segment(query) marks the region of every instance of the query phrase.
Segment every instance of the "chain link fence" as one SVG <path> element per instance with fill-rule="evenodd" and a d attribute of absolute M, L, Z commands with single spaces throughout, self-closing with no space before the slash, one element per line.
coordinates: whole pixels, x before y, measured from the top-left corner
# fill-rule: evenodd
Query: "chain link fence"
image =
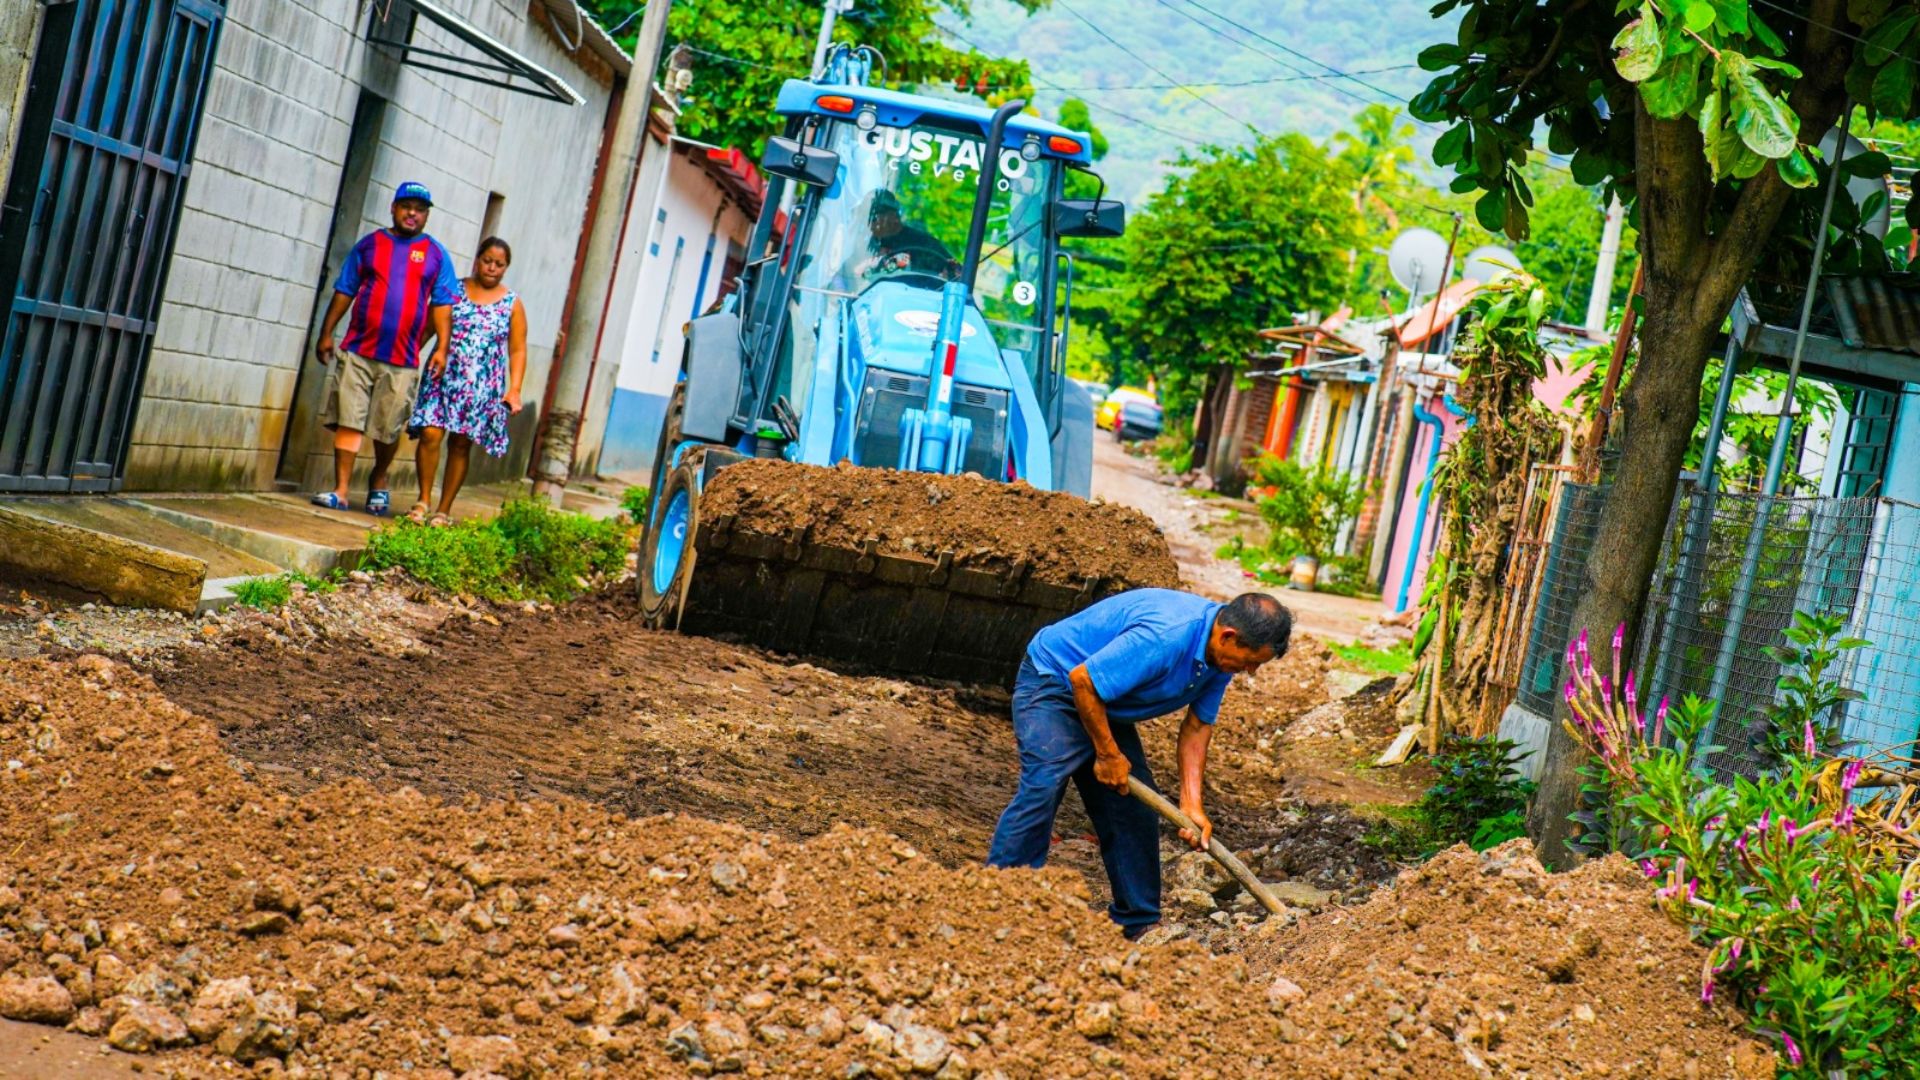
<path fill-rule="evenodd" d="M 1516 696 L 1519 702 L 1537 715 L 1551 717 L 1562 695 L 1565 646 L 1572 634 L 1572 617 L 1583 586 L 1585 570 L 1607 489 L 1603 486 L 1567 483 L 1562 486 L 1557 514 L 1553 523 L 1552 542 L 1546 554 Z"/>
<path fill-rule="evenodd" d="M 1669 519 L 1635 654 L 1643 703 L 1693 694 L 1720 703 L 1708 738 L 1726 749 L 1712 760 L 1718 772 L 1751 775 L 1762 767 L 1761 726 L 1774 703 L 1781 667 L 1766 651 L 1781 644 L 1796 611 L 1839 613 L 1847 618 L 1848 634 L 1871 642 L 1829 673 L 1862 697 L 1843 706 L 1842 734 L 1866 751 L 1907 745 L 1920 736 L 1920 507 L 1885 499 L 1795 498 L 1697 491 L 1683 482 Z M 1539 715 L 1553 716 L 1564 680 L 1562 661 L 1606 489 L 1569 484 L 1547 559 L 1518 693 L 1520 703 Z M 1594 642 L 1596 658 L 1606 650 L 1603 642 Z"/>

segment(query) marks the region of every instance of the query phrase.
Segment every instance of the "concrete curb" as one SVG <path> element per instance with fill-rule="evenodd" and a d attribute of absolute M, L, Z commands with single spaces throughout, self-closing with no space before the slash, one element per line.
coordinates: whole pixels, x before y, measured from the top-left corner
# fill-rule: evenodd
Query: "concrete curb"
<path fill-rule="evenodd" d="M 170 523 L 208 538 L 216 542 L 282 567 L 318 576 L 324 575 L 337 568 L 350 570 L 357 566 L 365 547 L 342 549 L 274 534 L 269 532 L 200 517 L 169 506 L 163 501 L 128 499 L 127 502 Z"/>
<path fill-rule="evenodd" d="M 205 561 L 141 543 L 40 517 L 21 504 L 0 505 L 0 565 L 20 574 L 87 592 L 122 606 L 157 607 L 192 614 L 199 604 L 207 567 Z"/>

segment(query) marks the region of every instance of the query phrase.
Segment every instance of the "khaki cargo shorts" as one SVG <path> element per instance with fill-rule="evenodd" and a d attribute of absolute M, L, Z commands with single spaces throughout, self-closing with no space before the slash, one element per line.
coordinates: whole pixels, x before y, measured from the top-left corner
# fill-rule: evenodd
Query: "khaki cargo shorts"
<path fill-rule="evenodd" d="M 342 428 L 361 431 L 377 442 L 392 443 L 399 440 L 414 406 L 420 374 L 420 367 L 405 367 L 372 360 L 340 349 L 330 365 L 320 413 L 320 422 L 329 429 Z"/>

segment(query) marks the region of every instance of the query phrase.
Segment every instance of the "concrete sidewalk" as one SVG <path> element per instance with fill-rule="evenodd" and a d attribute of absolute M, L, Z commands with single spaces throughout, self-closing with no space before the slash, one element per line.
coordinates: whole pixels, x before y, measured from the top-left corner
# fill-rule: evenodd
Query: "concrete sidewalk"
<path fill-rule="evenodd" d="M 30 582 L 43 582 L 122 605 L 160 607 L 184 611 L 204 610 L 231 602 L 230 586 L 243 579 L 295 570 L 315 575 L 357 567 L 372 529 L 395 518 L 376 519 L 359 510 L 335 511 L 312 505 L 303 495 L 280 493 L 124 494 L 113 496 L 29 496 L 0 500 L 0 570 Z M 509 481 L 470 487 L 462 491 L 453 511 L 456 520 L 491 516 L 512 499 L 531 497 L 531 483 Z M 563 509 L 603 518 L 620 514 L 618 483 L 575 482 L 566 492 Z M 395 517 L 403 514 L 412 501 L 395 492 Z"/>

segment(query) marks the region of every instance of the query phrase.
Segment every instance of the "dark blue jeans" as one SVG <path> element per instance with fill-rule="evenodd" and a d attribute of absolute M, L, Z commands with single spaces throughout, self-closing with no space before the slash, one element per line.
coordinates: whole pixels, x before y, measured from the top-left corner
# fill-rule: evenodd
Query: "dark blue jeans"
<path fill-rule="evenodd" d="M 1076 786 L 1096 833 L 1113 896 L 1109 916 L 1132 937 L 1160 920 L 1160 865 L 1157 816 L 1145 803 L 1100 784 L 1093 774 L 1094 747 L 1079 719 L 1069 682 L 1040 672 L 1029 662 L 1023 662 L 1013 694 L 1012 720 L 1022 766 L 1018 790 L 999 819 L 986 862 L 995 867 L 1041 867 L 1049 854 L 1053 823 L 1069 782 Z M 1137 776 L 1151 787 L 1153 783 L 1135 725 L 1116 721 L 1111 726 L 1114 738 Z"/>

